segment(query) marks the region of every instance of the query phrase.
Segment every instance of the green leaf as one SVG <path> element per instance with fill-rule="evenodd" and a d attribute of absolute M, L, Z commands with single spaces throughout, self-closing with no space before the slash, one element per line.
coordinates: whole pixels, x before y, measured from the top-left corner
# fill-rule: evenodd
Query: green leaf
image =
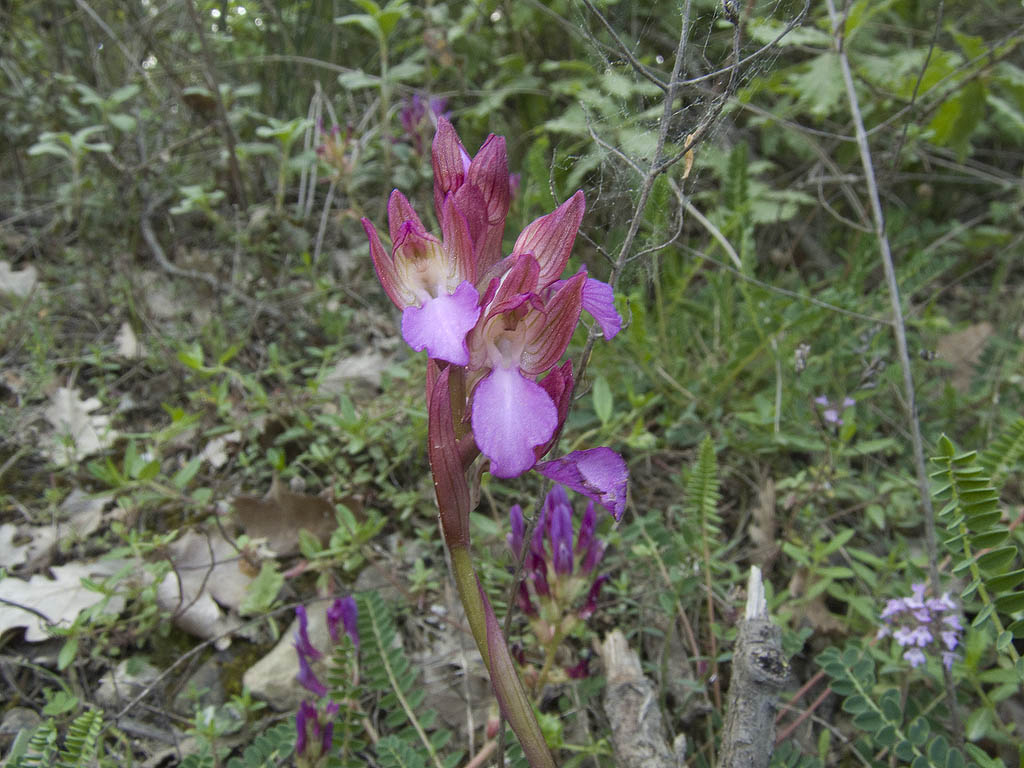
<path fill-rule="evenodd" d="M 353 70 L 355 71 L 340 74 L 338 77 L 338 84 L 348 90 L 359 90 L 364 88 L 379 87 L 381 80 L 379 77 L 370 75 L 360 70 Z"/>
<path fill-rule="evenodd" d="M 970 741 L 977 741 L 984 737 L 990 729 L 992 724 L 992 710 L 986 707 L 980 707 L 971 712 L 967 719 L 965 734 L 966 738 Z"/>
<path fill-rule="evenodd" d="M 981 80 L 971 80 L 963 85 L 955 94 L 941 105 L 929 125 L 933 141 L 940 146 L 948 146 L 956 151 L 961 158 L 966 157 L 969 148 L 968 144 L 969 140 L 985 113 L 986 89 Z"/>
<path fill-rule="evenodd" d="M 1009 631 L 1004 631 L 999 634 L 996 643 L 996 649 L 999 653 L 1005 651 L 1013 641 L 1013 633 Z"/>
<path fill-rule="evenodd" d="M 78 647 L 78 634 L 72 634 L 68 636 L 59 653 L 57 662 L 59 670 L 63 670 L 72 664 L 77 655 Z"/>
<path fill-rule="evenodd" d="M 240 615 L 260 615 L 266 613 L 272 606 L 284 584 L 284 575 L 280 573 L 276 562 L 267 560 L 262 563 L 260 573 L 249 585 L 246 591 L 246 596 L 239 609 Z"/>
<path fill-rule="evenodd" d="M 843 701 L 842 709 L 848 713 L 856 715 L 869 710 L 871 707 L 864 697 L 860 695 L 855 695 L 847 698 Z"/>
<path fill-rule="evenodd" d="M 383 34 L 380 26 L 374 17 L 364 14 L 353 14 L 335 18 L 334 23 L 340 25 L 348 25 L 357 26 L 362 28 L 378 38 L 382 38 Z"/>
<path fill-rule="evenodd" d="M 823 119 L 835 110 L 844 94 L 844 83 L 837 53 L 829 51 L 817 56 L 808 63 L 804 72 L 792 78 L 792 82 L 795 92 L 799 94 L 799 102 L 807 107 L 812 116 Z"/>
<path fill-rule="evenodd" d="M 195 476 L 200 468 L 203 460 L 201 456 L 196 456 L 187 463 L 187 464 L 177 471 L 172 479 L 172 484 L 179 490 L 184 490 Z"/>
<path fill-rule="evenodd" d="M 986 579 L 985 582 L 987 588 L 994 592 L 999 593 L 1013 589 L 1024 581 L 1024 569 L 1018 569 L 1013 571 Z"/>
<path fill-rule="evenodd" d="M 609 383 L 603 375 L 599 375 L 594 382 L 592 394 L 595 412 L 603 425 L 607 425 L 612 415 L 613 405 L 613 396 Z"/>
<path fill-rule="evenodd" d="M 1017 554 L 1017 549 L 1014 545 L 996 549 L 978 556 L 977 561 L 978 566 L 984 571 L 991 572 L 997 572 L 1003 570 L 1013 562 Z"/>
<path fill-rule="evenodd" d="M 917 746 L 923 745 L 926 741 L 929 734 L 929 726 L 925 717 L 919 717 L 912 721 L 907 729 L 907 736 L 911 743 Z"/>
<path fill-rule="evenodd" d="M 198 341 L 179 349 L 177 356 L 178 360 L 185 365 L 190 368 L 197 371 L 204 371 L 204 356 L 202 348 Z"/>
<path fill-rule="evenodd" d="M 900 723 L 903 718 L 903 714 L 900 699 L 899 692 L 894 689 L 889 689 L 882 694 L 879 702 L 883 713 L 886 719 L 891 723 Z"/>
<path fill-rule="evenodd" d="M 108 116 L 108 119 L 112 125 L 120 131 L 126 133 L 133 131 L 136 126 L 136 122 L 135 118 L 129 115 L 121 113 L 113 113 Z"/>
<path fill-rule="evenodd" d="M 997 610 L 1002 614 L 1009 615 L 1024 610 L 1024 592 L 1017 592 L 997 597 L 994 602 Z"/>

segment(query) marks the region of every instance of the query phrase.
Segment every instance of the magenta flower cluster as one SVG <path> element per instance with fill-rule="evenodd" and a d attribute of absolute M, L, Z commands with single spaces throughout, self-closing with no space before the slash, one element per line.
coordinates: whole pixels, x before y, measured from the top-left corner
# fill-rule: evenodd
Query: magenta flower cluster
<path fill-rule="evenodd" d="M 963 627 L 956 612 L 956 606 L 947 592 L 938 598 L 925 598 L 925 584 L 919 583 L 912 585 L 911 596 L 892 599 L 888 601 L 880 616 L 884 623 L 877 633 L 879 638 L 892 636 L 900 647 L 906 648 L 902 657 L 915 668 L 925 663 L 927 659 L 925 651 L 938 652 L 944 665 L 950 669 L 956 657 L 955 650 L 959 645 Z"/>
<path fill-rule="evenodd" d="M 492 475 L 503 478 L 517 477 L 531 468 L 592 498 L 619 517 L 624 509 L 627 473 L 624 461 L 609 448 L 595 448 L 537 464 L 555 441 L 567 415 L 574 383 L 571 362 L 560 362 L 584 310 L 593 316 L 608 340 L 622 328 L 610 286 L 588 276 L 585 267 L 566 279 L 562 279 L 586 205 L 581 190 L 548 214 L 525 226 L 508 256 L 502 257 L 502 242 L 511 196 L 505 138 L 491 134 L 475 156 L 469 155 L 449 121 L 440 116 L 432 148 L 435 211 L 441 228 L 441 238 L 429 233 L 405 196 L 395 189 L 387 203 L 391 248 L 386 250 L 372 222 L 363 219 L 376 272 L 387 295 L 402 312 L 401 335 L 415 351 L 426 350 L 434 366 L 428 377 L 428 402 L 438 381 L 452 398 L 455 438 L 460 441 L 460 462 L 465 464 L 467 452 L 478 451 L 488 458 Z M 468 420 L 473 446 L 463 449 L 462 426 Z"/>
<path fill-rule="evenodd" d="M 305 699 L 300 705 L 296 718 L 296 760 L 299 765 L 312 766 L 319 765 L 329 753 L 333 736 L 333 720 L 339 709 L 338 703 L 331 700 L 319 705 Z M 299 672 L 296 678 L 299 683 L 319 699 L 327 697 L 328 689 L 315 674 L 312 664 L 323 657 L 323 653 L 312 644 L 308 632 L 308 617 L 305 607 L 301 605 L 296 607 L 296 614 L 299 624 L 294 640 L 299 663 Z M 332 644 L 340 643 L 342 629 L 356 649 L 360 644 L 357 625 L 358 611 L 354 597 L 335 599 L 327 611 L 327 625 Z"/>
<path fill-rule="evenodd" d="M 556 484 L 545 498 L 525 554 L 524 567 L 525 577 L 520 583 L 516 604 L 529 619 L 533 630 L 541 644 L 546 644 L 554 638 L 563 637 L 580 621 L 588 619 L 596 610 L 601 588 L 609 578 L 607 574 L 594 575 L 605 551 L 605 545 L 596 535 L 597 515 L 593 501 L 589 502 L 577 528 L 573 522 L 574 511 L 564 488 Z M 525 523 L 520 505 L 515 505 L 509 511 L 511 530 L 506 541 L 516 557 L 521 556 L 524 543 Z"/>

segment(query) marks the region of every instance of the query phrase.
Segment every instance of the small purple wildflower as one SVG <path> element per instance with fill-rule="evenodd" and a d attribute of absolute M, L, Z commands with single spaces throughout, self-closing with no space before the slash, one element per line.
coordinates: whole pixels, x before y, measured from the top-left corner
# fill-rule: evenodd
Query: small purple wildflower
<path fill-rule="evenodd" d="M 848 396 L 843 397 L 842 400 L 833 404 L 827 396 L 820 395 L 814 398 L 814 402 L 822 409 L 822 417 L 826 423 L 837 426 L 842 426 L 844 422 L 841 415 L 843 410 L 853 407 L 857 403 L 854 399 Z"/>
<path fill-rule="evenodd" d="M 355 647 L 359 647 L 358 618 L 358 608 L 354 597 L 350 595 L 345 598 L 337 598 L 327 610 L 328 629 L 333 643 L 337 643 L 339 639 L 339 623 L 343 628 Z"/>
<path fill-rule="evenodd" d="M 522 551 L 522 547 L 525 533 L 525 524 L 522 511 L 520 505 L 516 504 L 510 508 L 509 512 L 511 531 L 507 536 L 507 542 L 515 557 L 519 557 Z"/>
<path fill-rule="evenodd" d="M 308 633 L 308 618 L 305 606 L 301 605 L 296 607 L 296 613 L 299 623 L 299 627 L 295 636 L 295 646 L 300 656 L 305 656 L 311 661 L 316 660 L 322 657 L 322 653 L 312 645 Z"/>
<path fill-rule="evenodd" d="M 890 599 L 879 615 L 883 623 L 878 632 L 878 638 L 892 636 L 898 645 L 905 649 L 902 658 L 915 668 L 926 662 L 925 650 L 938 653 L 944 665 L 949 669 L 956 657 L 955 650 L 960 644 L 960 634 L 963 628 L 958 616 L 954 612 L 957 606 L 946 592 L 939 598 L 925 599 L 926 584 L 916 583 L 912 585 L 910 596 Z"/>
<path fill-rule="evenodd" d="M 298 656 L 299 664 L 299 672 L 295 678 L 302 686 L 319 697 L 323 697 L 327 695 L 328 691 L 327 687 L 319 680 L 312 668 L 308 657 L 299 650 Z"/>

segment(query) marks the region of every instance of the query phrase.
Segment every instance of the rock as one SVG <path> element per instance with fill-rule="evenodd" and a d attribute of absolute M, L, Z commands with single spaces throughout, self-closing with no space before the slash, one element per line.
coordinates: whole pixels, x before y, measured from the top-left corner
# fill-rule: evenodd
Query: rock
<path fill-rule="evenodd" d="M 186 717 L 191 717 L 197 709 L 213 706 L 221 706 L 226 700 L 226 694 L 221 678 L 220 670 L 222 665 L 221 660 L 216 657 L 211 657 L 196 670 L 191 676 L 180 688 L 172 703 L 172 710 Z"/>
<path fill-rule="evenodd" d="M 161 673 L 159 669 L 147 662 L 141 662 L 135 659 L 125 659 L 118 664 L 113 671 L 108 672 L 102 677 L 95 694 L 97 703 L 108 709 L 114 709 L 122 707 L 137 696 L 156 683 Z"/>
<path fill-rule="evenodd" d="M 41 716 L 33 710 L 25 707 L 13 707 L 6 712 L 0 725 L 0 747 L 6 750 L 21 731 L 30 731 L 36 728 L 42 721 Z"/>

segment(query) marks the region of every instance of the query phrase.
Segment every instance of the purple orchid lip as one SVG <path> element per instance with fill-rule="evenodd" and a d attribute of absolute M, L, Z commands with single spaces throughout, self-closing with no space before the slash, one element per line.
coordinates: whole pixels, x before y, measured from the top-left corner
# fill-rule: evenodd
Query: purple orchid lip
<path fill-rule="evenodd" d="M 430 357 L 461 366 L 469 364 L 469 352 L 466 341 L 467 334 L 474 328 L 481 311 L 476 290 L 467 280 L 458 286 L 453 294 L 445 294 L 425 300 L 420 307 L 410 306 L 403 311 L 402 322 L 402 336 L 411 348 L 417 351 L 427 350 Z"/>
<path fill-rule="evenodd" d="M 558 410 L 545 389 L 515 368 L 496 367 L 477 386 L 474 392 L 471 421 L 478 448 L 491 460 L 491 475 L 502 478 L 515 477 L 532 468 L 536 462 L 534 448 L 550 440 L 558 425 Z"/>

